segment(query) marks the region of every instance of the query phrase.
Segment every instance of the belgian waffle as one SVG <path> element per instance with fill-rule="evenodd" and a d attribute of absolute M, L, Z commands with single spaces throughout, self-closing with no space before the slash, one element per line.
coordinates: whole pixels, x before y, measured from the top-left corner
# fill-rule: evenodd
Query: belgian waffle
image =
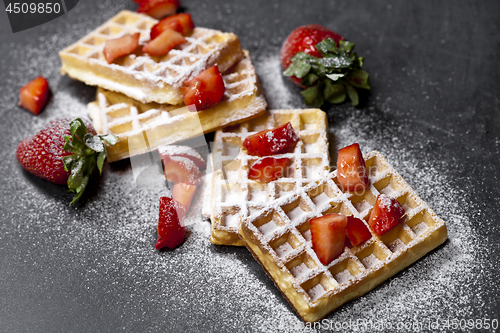
<path fill-rule="evenodd" d="M 59 54 L 62 61 L 61 73 L 90 85 L 98 86 L 113 91 L 122 93 L 138 101 L 145 102 L 154 102 L 174 105 L 182 103 L 183 97 L 180 87 L 184 81 L 196 75 L 201 71 L 213 65 L 217 64 L 221 73 L 226 71 L 244 56 L 237 36 L 231 33 L 223 33 L 216 30 L 201 28 L 195 28 L 191 35 L 186 37 L 187 41 L 164 56 L 152 57 L 138 50 L 134 53 L 123 57 L 111 64 L 106 63 L 103 53 L 103 48 L 106 41 L 128 34 L 139 32 L 141 35 L 139 43 L 144 44 L 149 41 L 150 28 L 159 21 L 145 15 L 124 10 L 75 43 L 62 50 Z"/>
<path fill-rule="evenodd" d="M 326 129 L 327 125 L 326 114 L 318 109 L 306 109 L 304 110 L 272 110 L 267 114 L 234 127 L 222 129 L 216 132 L 212 154 L 212 173 L 208 183 L 204 201 L 203 216 L 211 218 L 212 230 L 210 241 L 215 244 L 244 246 L 238 234 L 238 228 L 241 221 L 253 213 L 266 207 L 271 201 L 288 195 L 316 179 L 325 178 L 329 171 L 329 163 L 328 146 Z M 291 159 L 291 163 L 282 177 L 267 184 L 248 179 L 248 172 L 252 164 L 260 158 L 246 154 L 241 148 L 244 138 L 261 130 L 274 128 L 290 121 L 300 139 L 293 153 L 275 155 L 276 158 L 287 157 Z"/>
<path fill-rule="evenodd" d="M 255 71 L 247 52 L 245 51 L 246 56 L 223 75 L 226 90 L 222 101 L 212 108 L 198 112 L 191 112 L 185 107 L 153 103 L 141 103 L 121 94 L 98 88 L 97 101 L 90 103 L 87 109 L 98 133 L 114 134 L 118 136 L 118 142 L 113 146 L 107 146 L 108 161 L 114 161 L 151 151 L 162 145 L 175 143 L 213 131 L 221 127 L 237 123 L 257 116 L 265 112 L 267 104 L 260 90 Z"/>
<path fill-rule="evenodd" d="M 445 241 L 447 237 L 446 225 L 394 170 L 379 152 L 371 152 L 365 156 L 366 165 L 371 183 L 370 187 L 361 194 L 342 193 L 336 178 L 336 171 L 331 172 L 324 180 L 311 183 L 291 196 L 278 200 L 270 206 L 246 219 L 240 226 L 239 233 L 254 256 L 261 264 L 288 301 L 303 320 L 311 322 L 319 320 L 344 303 L 360 296 L 409 265 Z M 330 213 L 338 213 L 346 215 L 353 215 L 364 220 L 366 225 L 378 193 L 382 193 L 396 198 L 405 208 L 404 221 L 383 235 L 378 237 L 370 227 L 371 239 L 356 247 L 346 248 L 342 255 L 326 266 L 321 264 L 312 248 L 309 219 Z"/>

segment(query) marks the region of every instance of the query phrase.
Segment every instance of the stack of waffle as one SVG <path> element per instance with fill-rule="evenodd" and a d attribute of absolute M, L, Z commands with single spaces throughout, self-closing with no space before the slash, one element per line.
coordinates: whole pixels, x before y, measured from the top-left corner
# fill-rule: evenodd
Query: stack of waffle
<path fill-rule="evenodd" d="M 205 28 L 195 28 L 191 35 L 186 37 L 187 42 L 172 50 L 164 56 L 154 57 L 138 52 L 122 57 L 110 65 L 104 59 L 103 48 L 106 41 L 133 33 L 140 33 L 140 45 L 149 42 L 151 29 L 158 21 L 146 15 L 124 10 L 81 39 L 60 52 L 62 63 L 61 73 L 90 85 L 98 86 L 97 101 L 89 104 L 89 112 L 98 133 L 117 135 L 119 139 L 116 145 L 108 148 L 108 161 L 114 161 L 130 157 L 129 146 L 131 140 L 134 144 L 134 155 L 154 150 L 163 145 L 181 141 L 258 116 L 264 112 L 267 105 L 258 85 L 256 74 L 247 52 L 243 50 L 236 35 Z M 190 111 L 183 105 L 182 84 L 213 65 L 217 65 L 223 75 L 226 91 L 222 101 L 213 108 L 195 113 Z M 144 142 L 142 149 L 137 149 L 137 142 Z"/>
<path fill-rule="evenodd" d="M 330 172 L 328 150 L 326 114 L 318 109 L 265 111 L 267 104 L 260 91 L 255 72 L 247 51 L 243 51 L 235 34 L 196 27 L 185 43 L 160 58 L 137 52 L 124 56 L 111 65 L 104 59 L 103 48 L 106 41 L 139 31 L 141 45 L 149 41 L 150 28 L 158 22 L 146 15 L 123 11 L 79 41 L 60 52 L 63 65 L 61 72 L 90 85 L 98 86 L 96 101 L 89 104 L 88 110 L 98 133 L 118 135 L 118 144 L 107 148 L 109 162 L 156 150 L 161 146 L 186 140 L 211 131 L 216 131 L 202 213 L 212 221 L 211 243 L 222 245 L 246 245 L 302 319 L 306 321 L 319 320 L 344 303 L 367 292 L 445 241 L 447 236 L 446 225 L 417 195 L 377 151 L 364 155 L 371 185 L 362 193 L 343 192 L 337 180 L 336 171 Z M 242 147 L 245 138 L 260 131 L 277 127 L 289 121 L 300 139 L 293 152 L 274 156 L 290 158 L 291 163 L 281 177 L 267 184 L 248 179 L 248 172 L 258 157 L 248 155 Z M 357 246 L 346 247 L 342 255 L 327 265 L 320 262 L 312 246 L 309 220 L 329 213 L 339 213 L 361 219 L 371 233 L 371 239 Z M 213 108 L 191 113 L 183 103 L 181 85 L 215 63 L 223 74 L 226 90 L 222 101 Z M 395 197 L 405 209 L 404 221 L 381 236 L 376 235 L 367 223 L 379 193 Z"/>

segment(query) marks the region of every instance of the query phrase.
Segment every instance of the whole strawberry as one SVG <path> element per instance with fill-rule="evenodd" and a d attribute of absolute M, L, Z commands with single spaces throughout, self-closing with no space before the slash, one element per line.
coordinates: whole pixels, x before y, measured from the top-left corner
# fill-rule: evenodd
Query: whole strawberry
<path fill-rule="evenodd" d="M 353 106 L 359 104 L 359 96 L 355 88 L 370 89 L 369 77 L 367 73 L 361 69 L 364 59 L 353 52 L 355 44 L 344 40 L 342 36 L 326 28 L 316 24 L 311 24 L 296 28 L 288 37 L 281 50 L 281 60 L 285 75 L 290 77 L 292 81 L 306 90 L 301 92 L 307 105 L 313 107 L 321 107 L 325 101 L 335 104 L 344 102 L 348 96 Z"/>
<path fill-rule="evenodd" d="M 340 40 L 345 40 L 342 36 L 324 27 L 317 24 L 308 24 L 310 25 L 301 26 L 297 28 L 289 35 L 285 41 L 281 51 L 281 65 L 285 71 L 292 62 L 291 58 L 296 54 L 300 52 L 304 52 L 316 57 L 321 57 L 321 53 L 315 48 L 315 45 L 328 38 L 332 39 L 338 44 Z M 300 79 L 292 75 L 291 80 L 295 83 L 300 86 Z"/>
<path fill-rule="evenodd" d="M 112 135 L 98 135 L 90 123 L 85 124 L 80 118 L 74 120 L 66 119 L 58 119 L 51 122 L 43 129 L 32 137 L 23 140 L 18 146 L 16 156 L 19 162 L 25 170 L 51 182 L 58 184 L 68 184 L 69 191 L 77 193 L 72 203 L 81 196 L 89 180 L 96 163 L 101 172 L 106 155 L 106 150 L 101 140 L 105 141 L 112 145 L 116 142 L 116 137 Z"/>
<path fill-rule="evenodd" d="M 184 220 L 186 213 L 186 211 L 183 205 L 173 199 L 166 197 L 160 197 L 159 214 L 159 220 L 157 229 L 158 233 L 158 237 L 155 246 L 156 249 L 160 249 L 165 247 L 172 249 L 180 245 L 184 242 L 185 232 Z"/>

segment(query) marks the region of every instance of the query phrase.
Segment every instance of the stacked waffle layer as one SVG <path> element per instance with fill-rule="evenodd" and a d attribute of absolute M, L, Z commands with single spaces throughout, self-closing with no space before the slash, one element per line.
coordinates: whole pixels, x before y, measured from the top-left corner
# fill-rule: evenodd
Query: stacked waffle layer
<path fill-rule="evenodd" d="M 152 57 L 142 52 L 140 47 L 133 53 L 123 57 L 109 65 L 104 57 L 103 48 L 107 41 L 132 33 L 140 33 L 140 44 L 146 44 L 150 39 L 150 30 L 158 21 L 148 16 L 124 10 L 84 37 L 80 40 L 66 48 L 59 53 L 62 63 L 61 73 L 90 85 L 98 86 L 113 91 L 121 93 L 141 102 L 152 102 L 175 105 L 183 102 L 183 96 L 180 88 L 185 81 L 195 76 L 201 71 L 214 65 L 218 66 L 222 74 L 245 56 L 236 35 L 215 30 L 202 28 L 195 28 L 191 35 L 186 36 L 186 42 L 173 49 L 164 56 Z"/>
<path fill-rule="evenodd" d="M 267 104 L 260 90 L 255 71 L 247 51 L 244 58 L 223 74 L 225 89 L 223 100 L 212 108 L 198 112 L 191 112 L 182 104 L 177 106 L 157 103 L 142 103 L 124 95 L 99 88 L 96 101 L 89 104 L 88 111 L 93 121 L 94 126 L 99 133 L 114 134 L 118 136 L 117 144 L 107 147 L 108 161 L 114 161 L 140 154 L 157 149 L 161 145 L 170 144 L 192 138 L 205 133 L 255 117 L 265 112 Z"/>
<path fill-rule="evenodd" d="M 311 322 L 319 320 L 344 303 L 360 296 L 409 265 L 445 241 L 447 237 L 446 225 L 397 173 L 380 153 L 372 152 L 364 156 L 371 185 L 362 193 L 341 192 L 335 170 L 322 180 L 310 183 L 290 196 L 278 199 L 267 207 L 245 219 L 241 224 L 239 232 L 246 245 L 302 319 Z M 330 213 L 337 213 L 356 216 L 364 221 L 372 235 L 371 239 L 355 247 L 346 247 L 342 255 L 326 266 L 321 264 L 312 247 L 309 220 Z M 367 223 L 379 192 L 396 198 L 406 210 L 402 222 L 381 236 L 376 235 Z"/>
<path fill-rule="evenodd" d="M 327 176 L 329 169 L 328 143 L 326 129 L 327 125 L 326 114 L 318 109 L 306 109 L 302 110 L 272 110 L 267 114 L 241 124 L 223 129 L 216 132 L 212 154 L 212 167 L 213 171 L 207 185 L 203 209 L 203 216 L 211 218 L 212 230 L 210 241 L 215 244 L 244 246 L 244 242 L 240 238 L 238 234 L 238 227 L 243 220 L 254 213 L 264 208 L 277 199 L 288 196 L 310 183 Z M 290 158 L 291 162 L 282 177 L 268 183 L 264 183 L 248 179 L 248 173 L 251 167 L 260 157 L 248 155 L 242 148 L 243 141 L 250 135 L 266 129 L 271 129 L 290 121 L 300 139 L 294 151 L 286 154 L 275 155 L 276 158 Z"/>

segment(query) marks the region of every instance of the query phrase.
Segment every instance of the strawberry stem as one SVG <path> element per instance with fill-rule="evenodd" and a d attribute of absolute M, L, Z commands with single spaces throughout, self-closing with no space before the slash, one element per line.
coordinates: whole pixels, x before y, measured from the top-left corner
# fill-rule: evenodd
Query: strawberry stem
<path fill-rule="evenodd" d="M 63 162 L 65 170 L 70 171 L 70 175 L 68 179 L 68 184 L 69 192 L 77 193 L 76 194 L 70 205 L 80 198 L 84 191 L 88 183 L 96 164 L 97 164 L 100 173 L 102 173 L 102 168 L 106 155 L 106 149 L 102 141 L 104 141 L 111 145 L 115 145 L 118 139 L 115 135 L 95 135 L 88 133 L 86 127 L 81 119 L 77 118 L 70 122 L 70 130 L 71 136 L 65 136 L 65 141 L 64 150 L 73 154 L 64 157 Z"/>
<path fill-rule="evenodd" d="M 365 89 L 370 90 L 369 74 L 361 69 L 365 58 L 360 57 L 353 51 L 355 44 L 347 41 L 341 40 L 337 46 L 336 42 L 332 39 L 328 38 L 316 44 L 316 48 L 322 55 L 321 59 L 303 52 L 299 52 L 291 58 L 292 62 L 285 71 L 283 75 L 290 76 L 294 76 L 301 79 L 301 85 L 308 88 L 301 92 L 304 97 L 307 105 L 313 107 L 321 107 L 325 101 L 334 104 L 343 103 L 348 96 L 353 106 L 359 105 L 359 97 L 356 88 Z"/>

